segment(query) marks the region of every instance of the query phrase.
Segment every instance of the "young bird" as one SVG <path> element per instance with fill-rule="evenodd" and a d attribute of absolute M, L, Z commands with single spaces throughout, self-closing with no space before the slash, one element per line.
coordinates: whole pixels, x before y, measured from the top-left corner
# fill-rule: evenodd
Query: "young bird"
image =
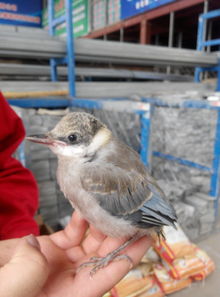
<path fill-rule="evenodd" d="M 81 112 L 71 112 L 62 118 L 55 128 L 45 135 L 38 135 L 26 137 L 28 140 L 46 145 L 57 155 L 58 159 L 57 179 L 61 189 L 65 196 L 70 202 L 75 209 L 79 211 L 86 220 L 106 235 L 112 237 L 122 237 L 128 240 L 117 249 L 113 251 L 103 258 L 91 258 L 89 262 L 82 264 L 81 268 L 93 264 L 92 275 L 100 268 L 105 266 L 114 259 L 126 259 L 132 261 L 128 256 L 119 254 L 123 249 L 142 236 L 155 234 L 162 235 L 162 227 L 165 225 L 175 227 L 175 222 L 177 218 L 173 208 L 166 199 L 165 195 L 159 187 L 154 179 L 150 176 L 145 167 L 141 162 L 138 154 L 132 149 L 114 137 L 109 129 L 95 117 L 87 113 Z"/>

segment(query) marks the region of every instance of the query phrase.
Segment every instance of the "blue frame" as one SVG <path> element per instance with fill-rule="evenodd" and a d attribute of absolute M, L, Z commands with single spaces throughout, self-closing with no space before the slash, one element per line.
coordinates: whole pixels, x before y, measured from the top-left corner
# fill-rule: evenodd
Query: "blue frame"
<path fill-rule="evenodd" d="M 208 166 L 201 165 L 197 163 L 177 157 L 174 156 L 169 154 L 165 154 L 160 152 L 154 151 L 153 154 L 153 156 L 168 160 L 173 161 L 181 165 L 185 165 L 186 166 L 195 168 L 199 170 L 208 172 L 209 173 L 213 173 L 213 172 L 212 168 L 206 167 Z"/>
<path fill-rule="evenodd" d="M 209 46 L 220 45 L 220 39 L 206 40 L 204 40 L 205 36 L 204 35 L 204 30 L 206 21 L 213 18 L 220 17 L 220 9 L 212 11 L 211 11 L 207 13 L 199 15 L 198 29 L 197 38 L 197 50 L 202 52 L 205 46 Z M 198 67 L 195 69 L 195 73 L 194 78 L 195 82 L 200 82 L 200 74 L 205 71 L 216 71 L 217 73 L 217 82 L 216 91 L 220 91 L 220 59 L 217 66 L 213 67 L 206 68 Z"/>
<path fill-rule="evenodd" d="M 210 192 L 210 196 L 211 196 L 215 199 L 214 203 L 215 211 L 215 215 L 217 218 L 218 214 L 219 201 L 220 191 L 219 183 L 220 181 L 220 109 L 218 109 L 218 113 L 216 129 L 215 138 L 214 152 L 213 165 L 212 163 L 213 172 L 211 177 L 211 181 L 210 188 L 211 188 Z"/>
<path fill-rule="evenodd" d="M 220 106 L 217 106 L 210 102 L 191 100 L 186 100 L 179 104 L 167 104 L 158 99 L 153 103 L 154 99 L 150 98 L 143 98 L 142 101 L 152 103 L 154 106 L 174 108 L 188 108 L 205 109 L 216 110 L 218 114 L 217 119 L 215 137 L 213 156 L 213 160 L 212 167 L 208 167 L 188 160 L 171 155 L 160 152 L 154 151 L 152 153 L 153 156 L 157 157 L 176 162 L 176 163 L 197 169 L 203 171 L 205 171 L 211 174 L 210 183 L 210 189 L 209 194 L 213 199 L 214 203 L 215 215 L 216 220 L 218 216 L 219 203 L 220 195 Z"/>
<path fill-rule="evenodd" d="M 7 100 L 9 104 L 23 108 L 65 108 L 69 106 L 70 106 L 70 100 L 68 99 L 47 98 L 33 98 L 29 99 L 25 98 L 21 98 L 17 99 L 9 99 Z"/>
<path fill-rule="evenodd" d="M 150 168 L 152 155 L 158 157 L 173 161 L 183 165 L 195 168 L 199 170 L 203 170 L 211 174 L 210 187 L 210 196 L 213 197 L 216 219 L 218 214 L 220 187 L 219 181 L 220 177 L 220 107 L 215 106 L 210 103 L 202 101 L 195 101 L 189 100 L 185 101 L 180 104 L 166 104 L 159 100 L 155 100 L 155 98 L 142 98 L 142 102 L 150 103 L 150 108 L 147 110 L 142 109 L 141 106 L 136 105 L 137 108 L 134 108 L 130 111 L 140 115 L 141 123 L 141 143 L 140 156 L 144 164 Z M 160 152 L 151 151 L 150 141 L 151 119 L 151 113 L 154 106 L 170 107 L 175 108 L 201 108 L 217 110 L 218 112 L 218 118 L 216 128 L 215 142 L 213 155 L 214 155 L 212 167 L 210 168 L 194 162 Z M 25 108 L 62 108 L 74 106 L 77 107 L 82 107 L 90 109 L 104 109 L 106 103 L 114 103 L 118 101 L 123 102 L 126 98 L 93 99 L 79 99 L 75 98 L 75 69 L 74 48 L 72 10 L 72 0 L 65 0 L 66 6 L 66 15 L 54 20 L 54 0 L 49 0 L 48 8 L 49 18 L 49 27 L 50 35 L 54 36 L 56 26 L 66 20 L 67 24 L 67 54 L 65 57 L 57 59 L 51 59 L 51 79 L 56 82 L 57 78 L 57 65 L 66 63 L 68 67 L 69 93 L 69 99 L 46 98 L 18 99 L 9 99 L 8 102 L 12 105 L 19 106 Z M 203 42 L 204 20 L 218 16 L 220 16 L 220 10 L 201 15 L 199 20 L 198 39 L 198 44 L 197 49 L 202 50 L 204 46 L 217 44 L 220 40 L 209 41 Z M 216 70 L 218 74 L 218 85 L 217 89 L 220 90 L 220 62 L 216 67 L 206 68 L 196 68 L 196 74 L 195 79 L 199 79 L 199 73 L 202 71 Z M 21 155 L 22 159 L 25 157 Z"/>
<path fill-rule="evenodd" d="M 57 81 L 58 79 L 57 70 L 57 66 L 61 64 L 67 64 L 68 70 L 69 96 L 73 97 L 76 95 L 75 84 L 75 63 L 74 46 L 73 25 L 72 2 L 72 0 L 65 0 L 65 15 L 60 16 L 59 18 L 55 18 L 54 7 L 54 0 L 48 0 L 48 10 L 49 28 L 49 32 L 51 36 L 55 36 L 55 30 L 57 26 L 65 22 L 66 22 L 67 37 L 66 39 L 67 55 L 63 58 L 54 58 L 50 59 L 51 73 L 51 80 L 53 81 Z"/>
<path fill-rule="evenodd" d="M 150 172 L 151 170 L 151 163 L 152 165 L 151 158 L 151 142 L 150 138 L 151 132 L 151 107 L 150 105 L 150 110 L 147 112 L 143 112 L 141 115 L 141 141 L 140 156 L 142 161 L 149 169 Z"/>

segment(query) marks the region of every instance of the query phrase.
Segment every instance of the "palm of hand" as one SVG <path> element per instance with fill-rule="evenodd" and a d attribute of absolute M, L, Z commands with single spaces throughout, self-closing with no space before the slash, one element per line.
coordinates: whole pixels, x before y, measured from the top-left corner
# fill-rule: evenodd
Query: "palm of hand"
<path fill-rule="evenodd" d="M 77 267 L 82 263 L 86 262 L 91 256 L 104 256 L 111 251 L 123 244 L 123 240 L 110 238 L 105 236 L 90 226 L 90 232 L 86 234 L 88 224 L 75 212 L 71 221 L 64 230 L 56 233 L 50 236 L 43 236 L 39 237 L 41 248 L 48 261 L 50 269 L 50 275 L 42 292 L 38 297 L 97 297 L 101 296 L 110 289 L 129 271 L 130 263 L 125 261 L 114 262 L 99 271 L 91 278 L 89 274 L 91 268 L 85 268 L 76 274 Z M 136 265 L 150 246 L 150 240 L 144 237 L 133 244 L 126 249 L 126 254 L 130 256 Z"/>

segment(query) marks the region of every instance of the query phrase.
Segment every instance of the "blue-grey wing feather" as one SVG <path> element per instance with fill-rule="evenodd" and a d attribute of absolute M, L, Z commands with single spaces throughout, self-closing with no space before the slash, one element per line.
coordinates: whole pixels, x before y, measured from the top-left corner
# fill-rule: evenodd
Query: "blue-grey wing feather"
<path fill-rule="evenodd" d="M 166 198 L 163 192 L 159 187 L 156 182 L 148 173 L 144 165 L 140 162 L 139 157 L 131 148 L 117 142 L 117 150 L 113 153 L 105 160 L 104 167 L 99 167 L 97 166 L 95 171 L 93 166 L 89 167 L 89 164 L 82 173 L 81 180 L 83 188 L 93 196 L 102 208 L 112 215 L 114 216 L 121 217 L 142 228 L 146 228 L 155 226 L 160 227 L 164 225 L 173 225 L 177 218 L 173 208 Z M 123 155 L 127 157 L 119 159 L 118 156 L 123 156 Z"/>
<path fill-rule="evenodd" d="M 130 220 L 132 224 L 139 226 L 141 228 L 148 228 L 154 226 L 173 225 L 177 218 L 174 209 L 166 199 L 162 191 L 158 190 L 158 186 L 153 184 L 147 177 L 140 182 L 138 178 L 127 179 L 127 182 L 119 180 L 124 178 L 123 176 L 116 178 L 114 183 L 112 183 L 111 178 L 115 178 L 113 174 L 108 177 L 99 176 L 97 172 L 92 175 L 92 180 L 90 175 L 89 183 L 86 183 L 86 177 L 82 182 L 83 186 L 96 200 L 102 208 L 114 216 L 121 217 L 127 220 Z M 134 182 L 136 179 L 136 185 Z"/>

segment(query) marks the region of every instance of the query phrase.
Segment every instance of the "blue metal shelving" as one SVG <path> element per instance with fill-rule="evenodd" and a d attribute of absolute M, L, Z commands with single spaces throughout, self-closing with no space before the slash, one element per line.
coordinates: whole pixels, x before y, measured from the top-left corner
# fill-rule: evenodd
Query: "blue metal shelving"
<path fill-rule="evenodd" d="M 211 11 L 207 13 L 199 15 L 198 31 L 197 38 L 197 50 L 202 51 L 204 51 L 204 48 L 210 46 L 214 46 L 219 45 L 220 47 L 220 39 L 206 40 L 205 31 L 205 27 L 208 20 L 218 17 L 220 17 L 220 9 L 212 11 Z M 196 82 L 200 82 L 200 76 L 202 72 L 207 71 L 213 71 L 217 72 L 217 85 L 216 90 L 220 92 L 220 59 L 219 62 L 215 67 L 203 67 L 205 68 L 197 67 L 195 70 L 195 80 Z"/>
<path fill-rule="evenodd" d="M 204 171 L 210 174 L 210 188 L 209 195 L 213 198 L 216 217 L 217 219 L 219 205 L 220 191 L 219 183 L 220 179 L 220 106 L 216 106 L 206 101 L 192 100 L 188 100 L 184 101 L 180 104 L 166 104 L 159 100 L 155 100 L 152 98 L 143 98 L 140 100 L 144 103 L 149 103 L 149 109 L 136 105 L 138 107 L 132 109 L 132 111 L 140 116 L 141 129 L 140 133 L 141 137 L 140 150 L 140 156 L 144 164 L 150 168 L 151 168 L 151 160 L 152 156 L 158 157 L 166 160 L 175 162 L 182 165 Z M 209 167 L 175 156 L 161 152 L 153 151 L 150 144 L 151 142 L 151 135 L 150 131 L 151 127 L 151 111 L 153 106 L 176 108 L 199 109 L 208 109 L 217 111 L 218 114 L 217 119 L 215 135 L 213 157 L 213 162 L 211 167 Z M 106 104 L 110 102 L 112 106 L 118 102 L 127 100 L 124 98 L 120 100 L 120 98 L 114 99 L 93 99 L 83 98 L 79 99 L 75 98 L 71 98 L 67 100 L 61 99 L 32 99 L 26 100 L 12 99 L 8 100 L 10 104 L 19 106 L 25 108 L 37 108 L 42 107 L 46 108 L 55 107 L 67 107 L 65 106 L 89 109 L 106 109 Z"/>
<path fill-rule="evenodd" d="M 157 100 L 153 105 L 161 107 L 167 108 L 165 107 L 173 108 L 204 109 L 208 109 L 217 111 L 217 118 L 214 143 L 213 158 L 212 166 L 208 167 L 176 156 L 165 154 L 161 152 L 153 151 L 151 152 L 153 156 L 172 161 L 185 166 L 194 168 L 203 171 L 210 173 L 210 189 L 209 194 L 212 198 L 214 202 L 215 214 L 216 219 L 218 215 L 219 206 L 220 192 L 220 184 L 219 186 L 220 178 L 220 106 L 210 102 L 200 100 L 186 100 L 179 104 L 166 104 L 160 101 L 162 100 Z M 143 101 L 152 103 L 152 98 L 144 98 Z"/>
<path fill-rule="evenodd" d="M 219 186 L 220 172 L 220 106 L 214 106 L 210 103 L 203 101 L 194 101 L 188 100 L 178 104 L 167 105 L 160 100 L 155 100 L 155 98 L 143 98 L 142 103 L 149 103 L 149 110 L 144 110 L 140 107 L 132 110 L 132 111 L 140 115 L 141 129 L 140 133 L 141 137 L 141 142 L 140 155 L 143 162 L 151 169 L 151 157 L 154 156 L 175 162 L 190 167 L 210 173 L 210 195 L 213 199 L 215 208 L 215 213 L 217 218 L 220 192 Z M 216 128 L 215 142 L 213 156 L 213 164 L 210 168 L 194 162 L 180 158 L 177 156 L 170 155 L 159 152 L 152 151 L 150 144 L 151 110 L 154 105 L 162 107 L 179 108 L 196 108 L 198 109 L 205 108 L 217 110 L 218 114 L 218 118 Z M 102 100 L 98 99 L 76 99 L 75 78 L 75 70 L 74 47 L 73 29 L 72 0 L 65 0 L 66 10 L 65 14 L 57 19 L 55 18 L 54 9 L 54 0 L 49 0 L 48 13 L 49 11 L 49 30 L 52 37 L 55 33 L 55 29 L 60 23 L 67 22 L 67 39 L 66 44 L 67 52 L 66 56 L 60 59 L 51 58 L 51 81 L 57 81 L 57 66 L 65 63 L 68 67 L 69 97 L 64 99 L 51 98 L 14 99 L 8 100 L 10 104 L 26 108 L 37 108 L 42 107 L 46 108 L 77 107 L 93 109 L 105 109 L 105 102 L 109 101 L 116 102 L 125 100 L 125 98 L 109 99 Z M 220 39 L 209 41 L 203 41 L 204 31 L 204 24 L 205 20 L 218 16 L 220 16 L 220 10 L 201 15 L 199 20 L 198 39 L 198 45 L 197 49 L 201 51 L 205 46 L 220 45 Z M 196 68 L 195 80 L 199 82 L 199 72 L 207 70 L 215 70 L 218 74 L 218 85 L 217 89 L 220 90 L 220 63 L 216 67 L 208 69 Z"/>
<path fill-rule="evenodd" d="M 76 93 L 75 90 L 75 69 L 74 46 L 73 25 L 72 0 L 65 0 L 65 14 L 55 19 L 54 0 L 48 0 L 48 10 L 49 28 L 49 32 L 51 36 L 55 36 L 56 27 L 62 23 L 66 22 L 66 35 L 67 33 L 66 42 L 66 47 L 67 53 L 65 57 L 61 58 L 50 58 L 51 72 L 51 81 L 57 81 L 57 66 L 63 64 L 67 64 L 68 70 L 69 95 L 69 96 L 74 97 Z"/>

